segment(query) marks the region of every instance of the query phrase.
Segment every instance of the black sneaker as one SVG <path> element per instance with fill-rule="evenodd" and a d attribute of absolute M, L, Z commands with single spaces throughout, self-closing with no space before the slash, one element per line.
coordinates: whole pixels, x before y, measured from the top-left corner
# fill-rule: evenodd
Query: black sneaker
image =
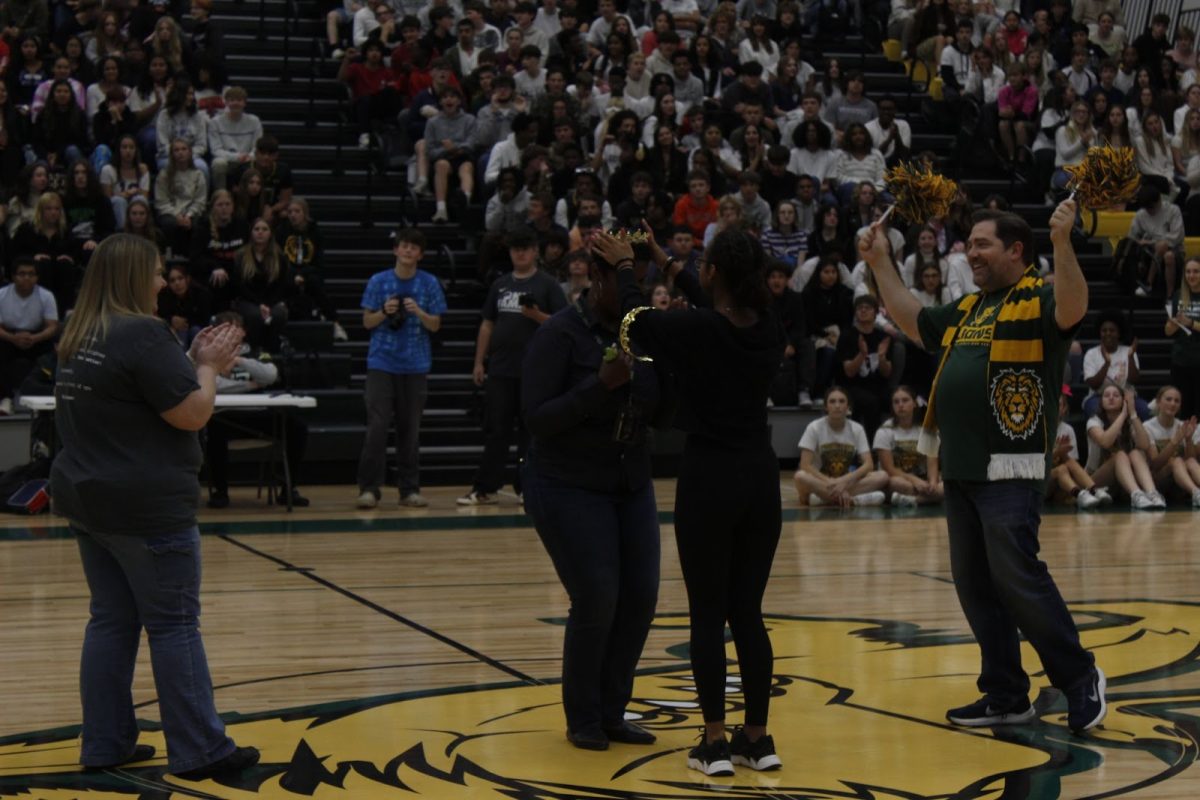
<path fill-rule="evenodd" d="M 1036 716 L 1036 712 L 1026 697 L 1006 701 L 987 696 L 971 704 L 947 711 L 947 719 L 954 724 L 969 727 L 984 727 L 989 726 L 1022 724 L 1032 721 Z"/>
<path fill-rule="evenodd" d="M 763 735 L 753 742 L 748 737 L 742 728 L 737 728 L 729 744 L 729 749 L 732 755 L 732 764 L 746 766 L 759 771 L 766 771 L 780 769 L 783 764 L 776 753 L 773 738 L 769 735 Z"/>
<path fill-rule="evenodd" d="M 154 758 L 156 751 L 154 746 L 138 744 L 130 755 L 126 758 L 114 763 L 101 765 L 85 765 L 84 769 L 89 772 L 105 770 L 139 762 L 146 761 Z"/>
<path fill-rule="evenodd" d="M 687 764 L 688 768 L 699 771 L 709 776 L 730 776 L 734 775 L 729 743 L 724 737 L 712 742 L 705 741 L 702 733 L 700 744 L 689 751 Z"/>
<path fill-rule="evenodd" d="M 1101 669 L 1096 667 L 1092 676 L 1073 689 L 1065 692 L 1068 704 L 1068 726 L 1074 733 L 1081 733 L 1098 725 L 1104 720 L 1107 710 L 1105 698 L 1106 678 Z"/>
<path fill-rule="evenodd" d="M 233 752 L 223 758 L 204 766 L 176 774 L 177 777 L 187 780 L 196 781 L 214 778 L 220 778 L 237 773 L 254 766 L 259 762 L 260 752 L 255 747 L 237 747 Z"/>

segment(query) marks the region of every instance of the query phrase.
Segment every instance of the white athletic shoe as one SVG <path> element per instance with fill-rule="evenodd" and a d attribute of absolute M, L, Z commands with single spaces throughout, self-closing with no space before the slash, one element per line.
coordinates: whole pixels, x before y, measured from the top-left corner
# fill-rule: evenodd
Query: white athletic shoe
<path fill-rule="evenodd" d="M 1200 489 L 1198 489 L 1192 493 L 1192 504 L 1193 508 L 1200 508 Z"/>
<path fill-rule="evenodd" d="M 456 499 L 456 505 L 463 506 L 497 505 L 500 501 L 495 495 L 472 490 L 472 491 Z"/>
<path fill-rule="evenodd" d="M 1165 498 L 1161 493 L 1155 491 L 1148 494 L 1153 504 L 1153 508 L 1161 510 L 1166 509 L 1168 504 Z"/>
<path fill-rule="evenodd" d="M 344 342 L 349 340 L 348 334 L 342 326 L 336 321 L 333 326 L 333 337 L 334 341 Z"/>
<path fill-rule="evenodd" d="M 1103 506 L 1111 505 L 1113 502 L 1113 498 L 1106 487 L 1095 487 L 1092 491 L 1093 496 L 1097 498 Z"/>
<path fill-rule="evenodd" d="M 811 506 L 820 506 L 824 505 L 824 500 L 818 495 L 814 493 L 810 493 L 808 500 L 808 504 Z"/>
<path fill-rule="evenodd" d="M 914 495 L 896 492 L 893 492 L 891 496 L 891 505 L 897 507 L 916 507 L 918 504 L 918 498 Z"/>
<path fill-rule="evenodd" d="M 1077 494 L 1075 502 L 1077 507 L 1082 510 L 1090 509 L 1100 505 L 1101 500 L 1089 490 L 1083 489 Z"/>
<path fill-rule="evenodd" d="M 881 491 L 874 491 L 853 497 L 853 504 L 860 507 L 875 506 L 879 506 L 883 505 L 886 499 L 886 495 Z"/>
<path fill-rule="evenodd" d="M 358 139 L 358 145 L 359 149 L 369 149 L 371 145 L 371 135 L 368 133 L 361 133 Z"/>
<path fill-rule="evenodd" d="M 359 496 L 356 502 L 357 509 L 375 509 L 378 505 L 379 499 L 374 492 L 368 490 L 362 492 Z"/>
<path fill-rule="evenodd" d="M 805 409 L 810 409 L 814 407 L 814 402 L 810 394 L 806 389 L 799 392 L 798 407 Z"/>
<path fill-rule="evenodd" d="M 1156 507 L 1154 500 L 1145 492 L 1139 490 L 1132 493 L 1131 498 L 1131 508 L 1135 510 L 1154 510 Z"/>

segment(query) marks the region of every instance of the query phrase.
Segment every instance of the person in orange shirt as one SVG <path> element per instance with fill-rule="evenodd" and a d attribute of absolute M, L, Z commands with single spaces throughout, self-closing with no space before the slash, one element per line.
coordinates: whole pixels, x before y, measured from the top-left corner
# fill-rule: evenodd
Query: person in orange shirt
<path fill-rule="evenodd" d="M 675 225 L 684 226 L 692 231 L 694 241 L 698 243 L 703 242 L 704 232 L 708 225 L 718 220 L 718 201 L 711 195 L 709 175 L 703 170 L 692 170 L 687 177 L 688 193 L 676 202 L 672 219 Z"/>

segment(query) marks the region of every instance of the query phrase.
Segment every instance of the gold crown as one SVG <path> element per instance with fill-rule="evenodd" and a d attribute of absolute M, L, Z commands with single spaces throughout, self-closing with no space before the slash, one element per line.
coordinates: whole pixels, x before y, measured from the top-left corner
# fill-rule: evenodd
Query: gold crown
<path fill-rule="evenodd" d="M 635 307 L 625 315 L 620 325 L 618 340 L 622 351 L 640 362 L 653 362 L 651 357 L 638 355 L 633 353 L 632 346 L 630 339 L 630 327 L 640 313 L 654 310 L 649 306 Z"/>
<path fill-rule="evenodd" d="M 649 234 L 643 230 L 633 229 L 615 229 L 609 232 L 615 239 L 632 244 L 640 244 L 649 242 Z"/>

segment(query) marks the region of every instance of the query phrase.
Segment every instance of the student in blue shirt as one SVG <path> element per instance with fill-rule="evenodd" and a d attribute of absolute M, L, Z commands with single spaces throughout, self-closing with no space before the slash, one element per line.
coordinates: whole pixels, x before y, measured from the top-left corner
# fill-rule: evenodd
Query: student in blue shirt
<path fill-rule="evenodd" d="M 418 432 L 427 393 L 427 376 L 431 366 L 431 334 L 439 330 L 446 303 L 440 284 L 433 275 L 417 268 L 425 248 L 425 237 L 414 229 L 400 229 L 393 234 L 395 263 L 394 268 L 373 275 L 366 286 L 362 301 L 364 327 L 371 332 L 367 363 L 368 369 L 366 385 L 367 429 L 358 469 L 359 508 L 374 508 L 378 503 L 386 469 L 386 447 L 389 430 L 395 416 L 397 429 L 397 457 L 401 506 L 422 507 L 428 503 L 419 493 Z"/>

